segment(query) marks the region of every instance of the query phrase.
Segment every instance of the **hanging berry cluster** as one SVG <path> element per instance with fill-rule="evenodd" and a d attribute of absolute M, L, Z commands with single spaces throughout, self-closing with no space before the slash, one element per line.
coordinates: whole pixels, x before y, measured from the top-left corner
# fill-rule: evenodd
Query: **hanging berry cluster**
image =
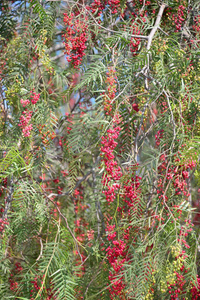
<path fill-rule="evenodd" d="M 70 61 L 75 68 L 79 66 L 82 62 L 82 59 L 85 54 L 86 45 L 88 38 L 88 32 L 87 17 L 84 15 L 78 14 L 77 17 L 74 13 L 68 14 L 69 13 L 64 13 L 64 21 L 66 28 L 66 32 L 63 36 L 63 38 L 65 46 L 65 54 L 67 54 L 67 59 L 69 63 Z"/>
<path fill-rule="evenodd" d="M 184 14 L 185 16 L 185 9 L 187 8 L 182 5 L 179 5 L 177 13 L 177 16 L 172 15 L 172 19 L 174 22 L 176 26 L 176 31 L 180 31 L 182 27 L 183 21 L 184 23 L 185 19 Z"/>
<path fill-rule="evenodd" d="M 139 46 L 141 42 L 141 39 L 139 38 L 133 38 L 132 36 L 130 44 L 130 51 L 131 51 L 133 56 L 136 56 L 138 54 Z M 133 21 L 132 28 L 132 34 L 135 35 L 139 35 L 141 34 L 140 30 L 138 26 L 134 24 L 134 23 Z"/>
<path fill-rule="evenodd" d="M 120 114 L 112 115 L 112 105 L 115 105 L 110 101 L 115 98 L 116 88 L 115 81 L 116 83 L 115 70 L 112 68 L 110 68 L 107 74 L 106 84 L 108 85 L 107 90 L 107 94 L 104 94 L 104 110 L 106 111 L 106 115 L 112 117 L 112 127 L 108 129 L 105 135 L 101 139 L 101 151 L 102 161 L 104 165 L 105 169 L 102 180 L 103 187 L 104 187 L 103 193 L 105 196 L 107 202 L 110 206 L 112 202 L 116 203 L 117 195 L 119 196 L 119 192 L 121 187 L 120 180 L 122 176 L 122 172 L 121 168 L 118 164 L 115 157 L 115 150 L 118 144 L 117 141 L 121 130 L 120 123 Z M 126 252 L 126 245 L 123 240 L 117 240 L 117 233 L 115 229 L 115 225 L 110 224 L 112 221 L 112 216 L 109 217 L 110 222 L 107 222 L 106 230 L 107 234 L 107 238 L 111 244 L 106 250 L 108 261 L 112 267 L 114 271 L 109 271 L 109 280 L 112 285 L 109 289 L 111 298 L 112 300 L 117 294 L 123 300 L 122 294 L 125 286 L 122 278 L 117 278 L 123 268 L 123 264 L 125 261 L 124 257 Z"/>
<path fill-rule="evenodd" d="M 104 94 L 104 109 L 106 112 L 106 116 L 111 117 L 112 122 L 112 126 L 107 130 L 105 135 L 101 139 L 101 155 L 103 164 L 105 168 L 102 179 L 103 191 L 102 191 L 112 212 L 112 206 L 118 207 L 114 215 L 118 214 L 122 220 L 125 216 L 130 219 L 134 214 L 142 214 L 140 207 L 138 194 L 141 192 L 139 188 L 140 184 L 139 182 L 141 178 L 134 174 L 137 167 L 126 169 L 127 176 L 122 185 L 122 170 L 116 158 L 115 153 L 117 149 L 119 136 L 121 130 L 122 120 L 121 116 L 117 113 L 113 115 L 112 106 L 115 106 L 115 103 L 106 101 L 106 99 L 114 99 L 116 92 L 116 82 L 117 78 L 114 69 L 110 68 L 107 74 L 106 84 L 108 85 L 107 94 Z M 109 245 L 106 249 L 105 248 L 108 261 L 112 268 L 109 272 L 109 280 L 111 284 L 109 290 L 111 299 L 116 299 L 116 295 L 121 299 L 125 299 L 125 284 L 122 273 L 125 262 L 129 262 L 128 252 L 129 246 L 130 231 L 132 228 L 131 224 L 127 229 L 121 228 L 121 236 L 117 231 L 116 225 L 114 224 L 115 220 L 111 215 L 107 215 L 106 234 Z M 123 202 L 122 206 L 120 206 L 120 200 Z"/>
<path fill-rule="evenodd" d="M 17 125 L 22 128 L 22 132 L 24 137 L 26 137 L 30 136 L 31 131 L 33 127 L 32 124 L 29 124 L 32 116 L 32 111 L 28 111 L 26 108 L 26 110 L 22 112 L 22 114 L 20 118 L 20 123 Z"/>
<path fill-rule="evenodd" d="M 20 121 L 18 125 L 20 128 L 21 126 L 22 132 L 24 137 L 29 137 L 31 133 L 32 128 L 33 130 L 33 125 L 30 123 L 33 112 L 34 111 L 29 110 L 26 108 L 22 113 L 22 114 L 20 117 Z M 40 98 L 40 94 L 38 94 L 33 91 L 31 91 L 30 98 L 30 100 L 28 99 L 21 99 L 20 101 L 23 107 L 25 107 L 29 105 L 30 103 L 30 101 L 33 105 L 37 103 L 38 102 Z"/>
<path fill-rule="evenodd" d="M 105 171 L 103 175 L 102 182 L 104 188 L 103 192 L 109 205 L 116 200 L 117 195 L 121 186 L 119 182 L 122 175 L 121 169 L 118 165 L 115 156 L 114 151 L 117 145 L 116 139 L 118 138 L 121 128 L 118 126 L 120 122 L 118 114 L 113 121 L 113 125 L 112 129 L 108 129 L 106 137 L 102 137 L 101 144 L 102 144 L 101 151 L 102 159 L 105 166 Z M 109 288 L 111 299 L 114 299 L 115 296 L 121 294 L 124 288 L 124 284 L 121 277 L 117 279 L 117 277 L 122 270 L 125 259 L 123 258 L 125 255 L 125 243 L 121 240 L 117 240 L 117 233 L 115 230 L 115 225 L 112 225 L 107 222 L 106 230 L 107 234 L 107 239 L 113 244 L 106 249 L 107 255 L 108 260 L 114 271 L 109 271 L 109 279 L 113 286 Z M 109 218 L 112 223 L 111 215 Z"/>
<path fill-rule="evenodd" d="M 110 203 L 114 201 L 115 200 L 117 191 L 120 189 L 120 184 L 118 183 L 122 175 L 121 168 L 117 163 L 115 159 L 114 151 L 117 145 L 117 142 L 115 141 L 118 137 L 121 129 L 118 125 L 120 121 L 119 120 L 119 116 L 116 116 L 114 120 L 113 121 L 113 128 L 107 130 L 107 135 L 106 137 L 102 137 L 101 144 L 102 144 L 101 151 L 103 157 L 103 161 L 105 166 L 105 173 L 103 178 L 102 181 L 103 186 L 106 188 L 103 192 L 105 194 L 107 202 Z"/>
<path fill-rule="evenodd" d="M 105 82 L 107 89 L 106 93 L 103 94 L 104 108 L 105 114 L 108 115 L 112 115 L 111 110 L 112 112 L 112 106 L 114 106 L 114 99 L 116 95 L 116 86 L 117 78 L 115 75 L 116 71 L 113 67 L 109 67 L 111 68 L 108 68 L 107 76 Z"/>
<path fill-rule="evenodd" d="M 133 229 L 137 236 L 138 228 L 134 227 L 130 225 L 126 228 L 120 228 L 121 235 L 118 231 L 114 223 L 115 219 L 110 216 L 106 227 L 107 237 L 110 245 L 106 248 L 107 258 L 112 268 L 109 272 L 109 281 L 113 284 L 109 288 L 110 295 L 111 299 L 115 300 L 117 295 L 121 300 L 125 299 L 125 290 L 126 284 L 122 272 L 124 269 L 124 264 L 130 263 L 131 259 L 130 255 L 128 255 L 129 245 L 134 243 L 130 233 Z M 132 178 L 126 180 L 121 186 L 121 190 L 118 195 L 122 199 L 122 203 L 121 207 L 118 202 L 117 211 L 121 220 L 125 217 L 129 220 L 135 215 L 142 216 L 142 211 L 140 207 L 140 202 L 139 197 L 140 191 L 139 187 L 141 178 L 136 175 L 134 170 L 127 168 L 127 172 L 130 174 L 127 176 Z"/>

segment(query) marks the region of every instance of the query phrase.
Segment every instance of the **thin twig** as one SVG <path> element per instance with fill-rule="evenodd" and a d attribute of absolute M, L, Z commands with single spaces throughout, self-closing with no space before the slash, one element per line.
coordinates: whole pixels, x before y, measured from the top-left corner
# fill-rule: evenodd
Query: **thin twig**
<path fill-rule="evenodd" d="M 166 6 L 165 2 L 164 4 L 161 5 L 157 16 L 155 24 L 150 33 L 148 37 L 147 50 L 151 50 L 150 49 L 152 42 L 153 39 L 156 32 L 159 27 L 159 23 L 160 24 L 163 13 Z"/>
<path fill-rule="evenodd" d="M 148 91 L 149 87 L 148 84 L 148 80 L 147 76 L 149 72 L 150 62 L 150 55 L 149 51 L 151 47 L 152 42 L 155 34 L 159 27 L 164 10 L 166 6 L 165 2 L 164 4 L 161 5 L 157 16 L 156 21 L 148 37 L 147 50 L 148 51 L 147 56 L 147 63 L 144 70 L 143 74 L 145 75 L 145 87 Z"/>
<path fill-rule="evenodd" d="M 40 242 L 40 247 L 41 245 L 40 249 L 40 253 L 37 259 L 35 260 L 37 261 L 42 257 L 43 251 L 43 247 L 42 238 L 41 237 L 39 238 Z"/>

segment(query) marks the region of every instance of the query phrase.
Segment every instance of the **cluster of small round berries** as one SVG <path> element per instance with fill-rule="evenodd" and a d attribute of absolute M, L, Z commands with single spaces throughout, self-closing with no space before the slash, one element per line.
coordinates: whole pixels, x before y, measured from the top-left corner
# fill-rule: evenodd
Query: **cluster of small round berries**
<path fill-rule="evenodd" d="M 130 239 L 130 231 L 132 228 L 131 224 L 126 229 L 121 229 L 122 234 L 121 239 L 118 237 L 115 225 L 108 223 L 113 222 L 113 218 L 110 216 L 108 221 L 106 227 L 107 238 L 110 244 L 106 249 L 107 257 L 110 264 L 112 268 L 109 272 L 109 279 L 112 284 L 109 288 L 110 296 L 112 300 L 116 299 L 116 295 L 120 299 L 124 299 L 124 292 L 125 284 L 122 272 L 124 268 L 124 263 L 128 263 L 130 258 L 128 254 L 129 245 Z M 136 170 L 132 170 L 133 172 L 130 179 L 125 180 L 125 181 L 121 187 L 121 191 L 120 196 L 122 200 L 123 206 L 118 206 L 117 210 L 121 217 L 126 216 L 129 218 L 133 217 L 134 214 L 137 214 L 137 216 L 141 216 L 142 212 L 140 205 L 140 201 L 139 196 L 140 191 L 139 187 L 141 178 L 134 174 Z M 134 231 L 137 232 L 138 228 L 134 227 Z M 131 171 L 128 167 L 127 170 L 129 172 Z M 133 243 L 133 240 L 130 242 Z"/>
<path fill-rule="evenodd" d="M 162 130 L 158 130 L 155 136 L 156 146 L 159 146 L 160 145 L 160 141 L 163 137 L 163 134 L 164 130 L 160 129 Z"/>
<path fill-rule="evenodd" d="M 175 25 L 176 29 L 177 32 L 181 30 L 183 22 L 185 21 L 184 14 L 185 16 L 185 9 L 187 8 L 182 5 L 179 5 L 178 7 L 177 14 L 172 14 L 172 21 Z"/>
<path fill-rule="evenodd" d="M 20 123 L 17 125 L 22 128 L 22 132 L 25 138 L 26 137 L 30 136 L 30 133 L 33 127 L 32 124 L 29 124 L 30 121 L 32 116 L 32 111 L 28 111 L 26 108 L 26 110 L 22 112 L 22 114 L 20 118 Z"/>
<path fill-rule="evenodd" d="M 88 39 L 88 32 L 87 17 L 79 14 L 79 18 L 76 18 L 75 14 L 73 13 L 72 12 L 70 16 L 68 13 L 64 13 L 64 21 L 66 28 L 66 32 L 63 36 L 63 38 L 65 46 L 65 54 L 67 54 L 67 58 L 68 62 L 71 62 L 74 67 L 78 67 L 81 64 L 83 56 L 85 55 L 86 43 Z"/>
<path fill-rule="evenodd" d="M 48 144 L 50 140 L 54 140 L 56 136 L 55 132 L 53 131 L 47 130 L 47 125 L 44 124 L 44 125 L 39 124 L 38 127 L 39 135 L 43 136 L 41 137 L 42 141 L 43 144 L 46 145 Z"/>
<path fill-rule="evenodd" d="M 118 13 L 121 9 L 120 4 L 120 0 L 108 0 L 106 4 L 107 6 L 108 4 L 112 14 L 114 14 Z"/>
<path fill-rule="evenodd" d="M 116 200 L 116 195 L 119 194 L 124 204 L 121 208 L 120 206 L 116 209 L 121 216 L 126 215 L 130 218 L 133 213 L 141 214 L 138 195 L 139 191 L 139 181 L 141 178 L 135 175 L 134 172 L 130 179 L 125 180 L 123 186 L 120 182 L 122 175 L 122 171 L 115 157 L 115 151 L 118 144 L 117 140 L 121 130 L 120 124 L 121 122 L 121 118 L 119 114 L 113 116 L 111 102 L 104 101 L 104 109 L 107 115 L 112 118 L 112 128 L 108 129 L 105 136 L 102 137 L 101 142 L 102 145 L 101 150 L 101 154 L 105 169 L 102 180 L 104 188 L 103 192 L 109 205 Z M 115 225 L 111 224 L 112 220 L 110 215 L 106 227 L 107 238 L 110 244 L 105 250 L 107 254 L 108 261 L 113 269 L 109 271 L 109 280 L 112 285 L 108 287 L 111 299 L 116 299 L 117 296 L 120 299 L 124 299 L 124 291 L 125 285 L 122 274 L 120 275 L 123 270 L 124 263 L 128 260 L 127 253 L 131 226 L 122 230 L 123 234 L 121 240 L 117 235 Z M 115 98 L 116 88 L 115 84 L 116 80 L 115 71 L 110 67 L 106 82 L 109 84 L 108 89 L 109 100 Z M 128 173 L 133 171 L 127 168 Z"/>
<path fill-rule="evenodd" d="M 33 125 L 28 123 L 31 121 L 32 113 L 34 113 L 26 108 L 22 113 L 22 114 L 20 117 L 20 121 L 18 125 L 18 126 L 22 128 L 22 132 L 24 137 L 26 137 L 30 136 L 31 130 L 33 129 Z M 40 94 L 38 94 L 33 91 L 31 91 L 30 99 L 32 104 L 36 104 L 39 100 L 40 98 Z M 20 101 L 23 107 L 25 107 L 30 104 L 30 100 L 26 99 L 21 99 Z"/>
<path fill-rule="evenodd" d="M 105 173 L 102 180 L 102 183 L 105 188 L 106 189 L 102 192 L 105 194 L 107 202 L 110 203 L 114 201 L 116 194 L 117 190 L 119 190 L 121 184 L 117 183 L 120 179 L 122 175 L 121 168 L 117 165 L 117 161 L 115 160 L 114 151 L 117 145 L 117 142 L 115 141 L 118 137 L 121 129 L 119 126 L 113 126 L 113 129 L 108 129 L 107 131 L 107 135 L 106 137 L 102 137 L 101 144 L 102 144 L 101 151 L 105 168 Z"/>
<path fill-rule="evenodd" d="M 139 38 L 133 38 L 132 36 L 130 44 L 130 51 L 131 51 L 133 56 L 136 56 L 138 54 L 139 46 L 141 42 L 141 39 Z M 137 35 L 141 34 L 140 33 L 140 30 L 137 25 L 133 24 L 135 23 L 133 21 L 132 30 L 132 34 Z"/>
<path fill-rule="evenodd" d="M 6 225 L 9 225 L 9 221 L 8 223 L 7 218 L 4 219 L 0 218 L 0 232 L 2 233 L 4 230 Z"/>
<path fill-rule="evenodd" d="M 32 104 L 36 104 L 39 100 L 40 99 L 40 95 L 38 92 L 38 94 L 32 91 L 31 92 L 31 96 L 30 94 L 31 102 Z"/>
<path fill-rule="evenodd" d="M 14 292 L 15 293 L 17 292 L 19 287 L 19 283 L 16 279 L 15 277 L 23 271 L 23 268 L 19 262 L 16 262 L 14 266 L 13 270 L 10 275 L 9 281 L 10 285 L 10 290 Z"/>
<path fill-rule="evenodd" d="M 23 100 L 25 99 L 21 99 L 20 102 L 24 108 L 25 107 L 31 102 L 27 99 L 25 100 Z"/>
<path fill-rule="evenodd" d="M 117 91 L 116 87 L 117 78 L 115 74 L 116 72 L 114 68 L 110 67 L 108 70 L 106 80 L 105 82 L 107 87 L 107 92 L 103 94 L 104 106 L 104 110 L 106 114 L 107 115 L 111 115 L 113 102 Z"/>

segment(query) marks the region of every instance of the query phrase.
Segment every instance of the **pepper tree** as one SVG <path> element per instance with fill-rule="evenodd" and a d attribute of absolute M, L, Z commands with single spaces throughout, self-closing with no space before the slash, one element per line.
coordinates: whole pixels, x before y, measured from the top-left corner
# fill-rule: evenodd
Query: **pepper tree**
<path fill-rule="evenodd" d="M 200 5 L 198 0 L 128 0 L 60 1 L 32 0 L 6 1 L 0 3 L 0 103 L 0 206 L 0 283 L 0 299 L 122 299 L 199 299 L 200 294 L 199 263 L 199 251 L 200 175 L 199 162 L 200 104 L 199 100 L 200 82 Z"/>

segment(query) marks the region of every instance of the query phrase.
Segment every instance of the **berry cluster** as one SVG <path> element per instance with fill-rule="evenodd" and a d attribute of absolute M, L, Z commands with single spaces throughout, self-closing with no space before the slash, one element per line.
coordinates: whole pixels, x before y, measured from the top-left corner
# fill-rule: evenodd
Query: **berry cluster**
<path fill-rule="evenodd" d="M 37 127 L 38 127 L 39 135 L 41 136 L 42 142 L 45 145 L 49 144 L 50 140 L 54 140 L 56 136 L 55 132 L 53 131 L 47 130 L 47 125 L 44 124 L 44 125 L 39 124 Z"/>
<path fill-rule="evenodd" d="M 159 146 L 160 145 L 160 141 L 163 137 L 163 134 L 164 130 L 160 129 L 162 130 L 158 130 L 155 136 L 156 146 Z"/>
<path fill-rule="evenodd" d="M 176 32 L 180 31 L 183 23 L 185 20 L 184 16 L 185 12 L 185 8 L 186 9 L 183 5 L 179 5 L 178 8 L 177 14 L 172 14 L 172 24 L 174 23 L 176 28 Z"/>
<path fill-rule="evenodd" d="M 14 292 L 14 293 L 18 291 L 19 286 L 19 282 L 16 279 L 16 278 L 23 270 L 23 268 L 19 262 L 16 262 L 14 266 L 13 271 L 11 272 L 9 280 L 10 284 L 10 290 Z"/>
<path fill-rule="evenodd" d="M 195 167 L 196 163 L 192 160 L 187 163 L 186 162 L 184 166 L 177 166 L 172 164 L 169 169 L 168 167 L 167 169 L 168 162 L 167 158 L 165 154 L 163 154 L 159 157 L 161 162 L 158 168 L 159 174 L 163 176 L 166 174 L 168 180 L 172 181 L 173 185 L 175 189 L 175 195 L 179 195 L 184 194 L 187 198 L 190 194 L 188 192 L 187 178 L 189 177 L 189 173 L 188 171 L 193 169 Z M 168 198 L 165 194 L 165 188 L 163 185 L 163 180 L 161 177 L 158 181 L 157 188 L 157 194 L 159 195 L 159 199 L 162 199 L 163 195 L 165 195 L 165 200 L 169 199 Z M 176 158 L 175 161 L 180 161 L 180 158 L 176 157 L 177 156 L 175 155 Z"/>
<path fill-rule="evenodd" d="M 26 137 L 30 136 L 31 130 L 33 129 L 33 125 L 31 124 L 30 123 L 33 111 L 31 111 L 26 108 L 22 113 L 22 114 L 20 117 L 20 121 L 18 125 L 18 126 L 22 128 L 22 132 L 24 137 Z M 40 98 L 40 94 L 35 93 L 34 91 L 31 91 L 30 99 L 32 104 L 36 104 L 39 100 Z M 26 99 L 21 99 L 20 101 L 23 107 L 25 107 L 30 104 L 30 100 Z"/>
<path fill-rule="evenodd" d="M 141 39 L 139 38 L 133 38 L 132 36 L 130 43 L 130 51 L 131 51 L 133 56 L 136 56 L 138 54 L 139 46 L 141 42 Z M 135 23 L 133 21 L 132 30 L 132 34 L 137 35 L 139 35 L 141 33 L 140 30 L 137 25 L 133 24 Z"/>
<path fill-rule="evenodd" d="M 30 105 L 30 101 L 27 99 L 25 100 L 21 99 L 20 102 L 21 103 L 23 107 L 26 107 L 29 103 Z"/>
<path fill-rule="evenodd" d="M 22 132 L 25 138 L 26 137 L 30 136 L 30 133 L 33 127 L 32 124 L 29 124 L 32 116 L 32 111 L 28 111 L 26 108 L 26 110 L 22 112 L 22 114 L 20 118 L 20 123 L 17 125 L 22 128 Z"/>
<path fill-rule="evenodd" d="M 98 0 L 94 0 L 89 7 L 88 5 L 87 8 L 87 9 L 91 11 L 92 14 L 96 14 L 97 12 L 97 16 L 100 16 L 101 15 L 103 10 L 105 9 L 105 5 L 104 1 Z"/>
<path fill-rule="evenodd" d="M 0 189 L 0 197 L 1 197 L 4 191 L 4 188 L 8 187 L 7 186 L 7 178 L 3 178 L 1 183 L 2 185 Z M 6 153 L 7 152 L 4 152 L 3 157 L 5 157 Z M 2 209 L 1 207 L 1 213 L 2 211 L 3 207 Z"/>
<path fill-rule="evenodd" d="M 171 268 L 167 267 L 167 269 L 168 275 L 166 276 L 168 293 L 169 293 L 171 300 L 175 300 L 181 296 L 182 297 L 186 294 L 185 289 L 186 282 L 185 277 L 188 271 L 185 267 L 185 263 L 184 263 L 187 256 L 184 250 L 181 250 L 180 244 L 178 247 L 172 247 L 172 250 L 173 262 L 168 264 L 171 265 Z M 186 298 L 181 298 L 184 299 Z"/>
<path fill-rule="evenodd" d="M 139 182 L 141 178 L 134 174 L 135 170 L 134 169 L 133 174 L 130 179 L 126 179 L 123 184 L 120 183 L 122 176 L 122 171 L 115 157 L 115 151 L 118 144 L 117 140 L 119 136 L 121 129 L 120 125 L 121 121 L 121 117 L 117 114 L 113 117 L 110 108 L 108 111 L 108 104 L 104 102 L 107 112 L 112 118 L 112 128 L 108 129 L 105 136 L 102 137 L 101 142 L 102 145 L 101 150 L 101 154 L 105 169 L 102 180 L 104 188 L 103 192 L 109 205 L 116 200 L 117 196 L 121 198 L 123 202 L 123 205 L 117 207 L 117 211 L 122 217 L 126 215 L 129 219 L 134 214 L 140 214 L 142 213 L 140 208 L 138 194 L 140 192 L 139 188 L 140 184 Z M 112 268 L 109 272 L 109 280 L 112 284 L 109 289 L 111 299 L 116 299 L 116 295 L 120 299 L 124 299 L 125 295 L 124 293 L 125 285 L 122 273 L 124 264 L 126 262 L 130 260 L 127 255 L 131 226 L 121 230 L 122 234 L 121 239 L 117 234 L 115 224 L 113 224 L 113 219 L 110 215 L 106 226 L 107 240 L 111 243 L 106 249 L 107 257 L 108 261 Z M 114 86 L 114 92 L 113 89 L 114 79 L 109 77 L 108 81 L 110 84 L 108 92 L 113 98 L 116 91 Z M 132 173 L 132 171 L 128 167 L 126 171 Z"/>
<path fill-rule="evenodd" d="M 41 288 L 43 284 L 43 281 L 45 276 L 43 274 L 43 278 L 40 277 L 36 275 L 32 281 L 31 280 L 32 287 L 30 296 L 30 300 L 34 300 L 36 295 L 37 295 L 39 291 L 39 295 L 41 295 L 42 291 Z M 49 286 L 50 287 L 46 288 L 46 292 L 45 299 L 48 300 L 54 300 L 59 299 L 56 296 L 54 291 L 53 290 L 53 286 L 50 280 L 49 285 Z M 43 288 L 44 290 L 44 287 Z"/>
<path fill-rule="evenodd" d="M 106 189 L 102 192 L 105 194 L 107 202 L 109 203 L 113 202 L 116 196 L 116 192 L 120 189 L 120 185 L 121 184 L 117 183 L 120 179 L 122 175 L 121 169 L 118 165 L 116 160 L 115 159 L 114 151 L 117 145 L 117 142 L 115 141 L 118 137 L 121 129 L 118 125 L 119 121 L 119 116 L 115 116 L 115 122 L 113 122 L 113 128 L 107 130 L 107 136 L 103 137 L 102 136 L 101 145 L 102 143 L 101 152 L 103 157 L 103 161 L 105 166 L 105 173 L 102 180 L 102 183 L 105 188 Z"/>
<path fill-rule="evenodd" d="M 124 263 L 129 263 L 130 258 L 128 254 L 129 245 L 130 241 L 133 245 L 133 240 L 130 240 L 131 236 L 130 233 L 132 226 L 130 225 L 126 228 L 121 228 L 121 238 L 119 238 L 119 232 L 117 235 L 116 226 L 108 222 L 113 222 L 113 219 L 110 215 L 106 228 L 107 238 L 110 244 L 106 249 L 108 261 L 113 269 L 109 271 L 109 279 L 112 284 L 109 288 L 110 294 L 111 299 L 116 299 L 116 295 L 120 299 L 124 299 L 124 292 L 126 284 L 125 284 L 122 272 L 124 268 Z M 141 217 L 142 211 L 140 205 L 139 195 L 140 191 L 139 187 L 141 178 L 134 174 L 135 170 L 131 170 L 127 167 L 127 172 L 133 172 L 133 173 L 130 179 L 126 179 L 124 183 L 121 185 L 121 189 L 120 196 L 122 200 L 122 206 L 118 206 L 117 210 L 121 217 L 127 216 L 129 220 L 134 214 Z M 138 228 L 134 227 L 134 231 L 138 233 Z"/>
<path fill-rule="evenodd" d="M 197 285 L 198 283 L 197 287 L 193 285 L 192 290 L 191 288 L 191 292 L 192 300 L 196 300 L 200 299 L 200 279 L 198 276 L 197 279 Z"/>
<path fill-rule="evenodd" d="M 200 15 L 198 15 L 194 17 L 194 25 L 192 27 L 195 33 L 196 40 L 197 39 L 198 39 L 200 35 Z M 197 43 L 197 47 L 199 48 L 199 43 Z"/>
<path fill-rule="evenodd" d="M 104 110 L 106 114 L 107 115 L 111 115 L 112 110 L 112 106 L 117 90 L 116 91 L 116 86 L 117 78 L 115 74 L 116 72 L 114 68 L 113 67 L 109 67 L 111 68 L 108 68 L 107 76 L 105 81 L 107 88 L 107 92 L 103 94 L 104 106 Z"/>
<path fill-rule="evenodd" d="M 118 0 L 94 0 L 89 7 L 88 5 L 87 8 L 87 9 L 91 11 L 92 14 L 96 14 L 98 16 L 102 15 L 106 7 L 110 9 L 109 10 L 112 15 L 114 14 L 121 13 L 120 1 Z M 101 22 L 99 19 L 99 23 Z"/>
<path fill-rule="evenodd" d="M 0 232 L 3 232 L 5 228 L 6 225 L 9 225 L 9 221 L 8 223 L 7 218 L 4 219 L 0 218 Z"/>
<path fill-rule="evenodd" d="M 36 92 L 31 91 L 31 96 L 30 94 L 31 102 L 32 104 L 36 104 L 39 100 L 40 98 L 40 94 L 34 93 Z"/>
<path fill-rule="evenodd" d="M 78 67 L 81 64 L 83 56 L 85 55 L 86 43 L 88 39 L 88 32 L 87 17 L 79 14 L 79 18 L 76 18 L 75 14 L 71 12 L 71 15 L 64 13 L 64 21 L 66 28 L 66 32 L 63 36 L 65 47 L 65 54 L 67 54 L 67 58 L 68 62 L 71 62 L 74 67 Z"/>
<path fill-rule="evenodd" d="M 113 14 L 119 13 L 117 12 L 121 10 L 120 7 L 120 0 L 108 0 L 106 4 L 110 6 L 109 7 L 111 11 L 112 15 Z"/>

